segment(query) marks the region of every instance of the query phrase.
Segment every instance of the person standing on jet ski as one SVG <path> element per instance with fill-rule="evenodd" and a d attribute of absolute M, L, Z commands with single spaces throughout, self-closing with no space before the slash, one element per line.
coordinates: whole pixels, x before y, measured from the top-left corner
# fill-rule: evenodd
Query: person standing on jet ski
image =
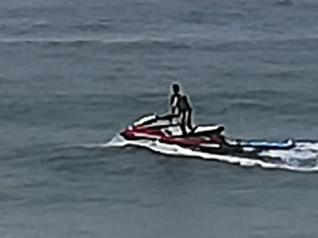
<path fill-rule="evenodd" d="M 179 84 L 175 83 L 173 84 L 172 85 L 172 92 L 173 92 L 170 98 L 170 102 L 171 112 L 175 117 L 180 118 L 181 128 L 182 131 L 184 135 L 187 134 L 186 127 L 192 131 L 193 130 L 192 123 L 192 108 L 188 98 L 185 94 L 181 94 L 180 92 L 180 88 Z"/>

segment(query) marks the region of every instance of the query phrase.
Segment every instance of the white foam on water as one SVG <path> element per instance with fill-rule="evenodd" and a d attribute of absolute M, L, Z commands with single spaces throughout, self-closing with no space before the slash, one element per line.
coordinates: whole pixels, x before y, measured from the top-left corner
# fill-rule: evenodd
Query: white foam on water
<path fill-rule="evenodd" d="M 272 161 L 265 161 L 258 159 L 254 159 L 234 156 L 213 154 L 199 151 L 195 151 L 175 145 L 171 145 L 155 141 L 143 140 L 133 141 L 129 141 L 117 135 L 108 143 L 99 145 L 102 147 L 109 147 L 136 146 L 146 148 L 161 154 L 197 158 L 208 160 L 212 160 L 236 164 L 243 167 L 248 167 L 259 166 L 268 169 L 284 169 L 293 171 L 310 172 L 318 171 L 318 167 L 317 163 L 318 157 L 318 143 L 305 142 L 297 143 L 295 148 L 288 150 L 269 150 L 261 153 L 260 156 L 273 157 Z M 306 161 L 310 161 L 309 165 L 303 165 L 305 164 L 300 162 Z M 281 157 L 281 161 L 274 158 Z"/>
<path fill-rule="evenodd" d="M 296 145 L 296 150 L 306 150 L 313 151 L 318 153 L 318 142 L 298 142 Z"/>
<path fill-rule="evenodd" d="M 118 135 L 114 136 L 108 143 L 103 144 L 103 147 L 120 147 L 124 146 L 129 145 L 129 141 L 124 139 L 122 136 Z"/>
<path fill-rule="evenodd" d="M 126 146 L 130 144 L 130 142 L 126 140 L 119 135 L 115 135 L 110 141 L 106 143 L 99 143 L 81 144 L 77 146 L 88 149 L 101 148 L 118 147 L 122 147 Z"/>
<path fill-rule="evenodd" d="M 279 157 L 286 160 L 292 159 L 305 160 L 314 159 L 318 159 L 318 143 L 316 142 L 297 142 L 294 148 L 293 148 L 289 150 L 271 150 L 265 151 L 259 154 L 262 156 Z"/>

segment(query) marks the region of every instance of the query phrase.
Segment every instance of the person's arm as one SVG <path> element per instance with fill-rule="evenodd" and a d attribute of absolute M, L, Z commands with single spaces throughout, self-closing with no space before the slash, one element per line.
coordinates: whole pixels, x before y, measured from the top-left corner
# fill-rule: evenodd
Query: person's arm
<path fill-rule="evenodd" d="M 170 98 L 170 105 L 172 108 L 172 106 L 174 102 L 174 95 L 171 95 Z"/>
<path fill-rule="evenodd" d="M 171 113 L 174 114 L 176 113 L 178 101 L 178 97 L 176 95 L 172 95 L 171 98 L 170 102 L 171 108 Z"/>
<path fill-rule="evenodd" d="M 177 107 L 178 100 L 178 96 L 176 95 L 172 95 L 171 98 L 170 103 L 171 107 Z"/>

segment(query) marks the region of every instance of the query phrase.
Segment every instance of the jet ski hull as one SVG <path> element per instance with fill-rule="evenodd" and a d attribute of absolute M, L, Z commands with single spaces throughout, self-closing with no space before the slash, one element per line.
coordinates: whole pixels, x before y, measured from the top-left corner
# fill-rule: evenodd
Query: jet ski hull
<path fill-rule="evenodd" d="M 200 151 L 213 154 L 241 156 L 252 158 L 256 158 L 267 159 L 258 155 L 263 151 L 270 150 L 287 150 L 293 148 L 296 144 L 291 140 L 280 142 L 272 142 L 256 140 L 242 140 L 229 138 L 223 135 L 224 127 L 219 125 L 205 126 L 198 126 L 192 131 L 185 135 L 182 135 L 180 126 L 176 124 L 171 124 L 171 122 L 163 123 L 159 120 L 156 120 L 156 116 L 141 119 L 121 132 L 121 136 L 127 140 L 134 141 L 142 140 L 157 141 L 169 145 L 174 145 L 193 150 L 194 151 Z"/>

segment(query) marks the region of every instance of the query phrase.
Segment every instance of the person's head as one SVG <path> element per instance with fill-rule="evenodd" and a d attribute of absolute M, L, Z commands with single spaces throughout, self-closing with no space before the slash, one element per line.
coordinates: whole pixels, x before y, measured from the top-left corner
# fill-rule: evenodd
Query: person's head
<path fill-rule="evenodd" d="M 178 83 L 173 83 L 172 85 L 172 89 L 173 93 L 175 93 L 176 94 L 180 92 L 180 87 Z"/>

